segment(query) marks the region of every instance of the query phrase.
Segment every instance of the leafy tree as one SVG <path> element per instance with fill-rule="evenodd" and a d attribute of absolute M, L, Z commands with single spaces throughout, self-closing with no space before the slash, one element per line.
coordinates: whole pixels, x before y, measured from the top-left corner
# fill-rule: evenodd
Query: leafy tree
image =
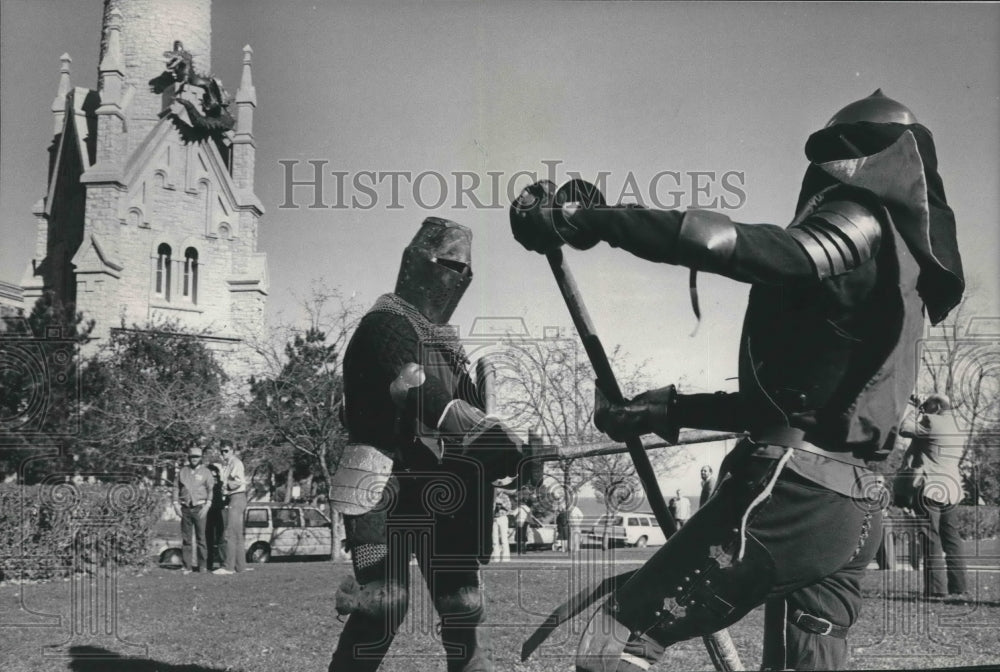
<path fill-rule="evenodd" d="M 80 411 L 80 366 L 79 347 L 87 342 L 94 328 L 94 320 L 85 320 L 72 304 L 63 303 L 54 292 L 46 292 L 34 305 L 28 315 L 4 316 L 0 325 L 0 439 L 4 447 L 0 462 L 0 472 L 15 472 L 24 459 L 37 453 L 30 449 L 34 445 L 60 446 L 63 452 L 79 428 L 78 418 Z M 52 467 L 57 461 L 35 462 L 38 468 Z M 27 477 L 33 481 L 44 475 L 37 470 Z"/>
<path fill-rule="evenodd" d="M 86 402 L 83 411 L 82 460 L 92 467 L 117 466 L 137 458 L 175 455 L 192 442 L 213 435 L 225 407 L 223 388 L 227 378 L 221 366 L 198 333 L 187 332 L 174 321 L 113 329 L 108 340 L 87 363 L 83 378 L 83 395 Z"/>
<path fill-rule="evenodd" d="M 251 378 L 249 403 L 245 407 L 245 411 L 260 424 L 260 443 L 266 446 L 288 446 L 311 459 L 326 481 L 339 460 L 339 453 L 344 443 L 345 433 L 339 418 L 343 384 L 337 367 L 339 355 L 336 345 L 327 343 L 324 332 L 310 328 L 304 334 L 296 335 L 285 349 L 286 361 L 275 377 Z"/>

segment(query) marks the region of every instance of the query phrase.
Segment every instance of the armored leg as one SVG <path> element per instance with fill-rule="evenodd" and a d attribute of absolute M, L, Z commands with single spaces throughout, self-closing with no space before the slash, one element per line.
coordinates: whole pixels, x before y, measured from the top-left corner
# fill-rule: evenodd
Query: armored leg
<path fill-rule="evenodd" d="M 337 593 L 336 609 L 340 615 L 349 615 L 329 665 L 329 672 L 375 672 L 386 654 L 408 610 L 409 566 L 409 550 L 405 543 L 387 543 L 386 512 L 380 509 L 358 516 L 345 516 L 348 543 L 351 548 L 354 576 L 343 583 Z"/>
<path fill-rule="evenodd" d="M 373 672 L 378 669 L 392 642 L 405 614 L 407 606 L 406 598 L 402 597 L 400 601 L 380 614 L 356 612 L 350 615 L 339 638 L 337 648 L 334 653 L 328 668 L 329 672 Z"/>
<path fill-rule="evenodd" d="M 359 571 L 355 560 L 355 573 L 359 580 L 350 579 L 341 586 L 337 595 L 337 610 L 341 615 L 349 614 L 348 618 L 329 666 L 329 672 L 365 672 L 377 670 L 388 650 L 408 610 L 408 580 L 397 571 L 392 571 L 388 560 L 384 559 L 376 565 L 367 565 Z M 362 556 L 371 550 L 362 547 L 355 547 L 353 556 Z"/>
<path fill-rule="evenodd" d="M 741 516 L 772 475 L 773 463 L 764 470 L 738 479 L 730 475 L 713 498 L 604 604 L 590 621 L 578 647 L 577 668 L 578 672 L 629 672 L 647 669 L 659 659 L 667 646 L 692 637 L 711 634 L 736 622 L 765 598 L 774 581 L 774 565 L 769 553 L 749 532 L 741 534 Z"/>
<path fill-rule="evenodd" d="M 709 634 L 732 624 L 766 599 L 787 596 L 805 616 L 798 619 L 803 638 L 825 629 L 823 604 L 860 604 L 859 576 L 878 548 L 880 518 L 867 506 L 785 472 L 773 481 L 773 468 L 760 470 L 767 461 L 761 459 L 730 474 L 715 496 L 599 610 L 587 628 L 578 650 L 578 671 L 623 672 L 649 668 L 673 642 Z M 857 612 L 829 618 L 832 626 L 850 626 Z M 808 664 L 804 655 L 789 648 L 787 661 L 791 665 Z M 839 666 L 843 654 L 833 651 L 821 659 Z M 847 648 L 824 640 L 821 649 Z M 817 593 L 830 598 L 816 602 Z"/>
<path fill-rule="evenodd" d="M 445 648 L 448 672 L 493 672 L 492 647 L 488 634 L 481 625 L 485 617 L 485 597 L 478 568 L 448 569 L 436 568 L 425 574 L 441 623 L 441 637 Z"/>

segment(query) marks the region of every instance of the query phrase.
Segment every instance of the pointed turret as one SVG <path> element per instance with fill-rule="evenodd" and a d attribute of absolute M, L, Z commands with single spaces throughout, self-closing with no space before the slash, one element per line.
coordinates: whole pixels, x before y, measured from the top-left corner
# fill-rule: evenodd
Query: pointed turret
<path fill-rule="evenodd" d="M 54 127 L 53 134 L 57 134 L 61 133 L 64 122 L 66 98 L 71 89 L 70 74 L 70 65 L 72 61 L 68 53 L 64 53 L 61 57 L 60 77 L 56 95 L 53 101 L 51 109 L 54 117 Z"/>
<path fill-rule="evenodd" d="M 233 140 L 233 178 L 239 188 L 253 190 L 255 159 L 255 143 L 253 135 L 253 117 L 257 101 L 252 76 L 252 57 L 253 51 L 249 44 L 243 47 L 243 64 L 241 80 L 235 99 L 237 123 Z"/>
<path fill-rule="evenodd" d="M 240 84 L 237 92 L 236 99 L 237 104 L 243 103 L 247 103 L 251 105 L 256 105 L 256 93 L 252 78 L 252 57 L 253 51 L 249 43 L 243 47 L 243 66 Z"/>
<path fill-rule="evenodd" d="M 120 113 L 124 81 L 124 71 L 121 44 L 122 14 L 116 7 L 109 12 L 107 23 L 107 45 L 99 69 L 99 87 L 102 105 L 98 113 L 106 113 L 105 107 L 113 106 Z"/>

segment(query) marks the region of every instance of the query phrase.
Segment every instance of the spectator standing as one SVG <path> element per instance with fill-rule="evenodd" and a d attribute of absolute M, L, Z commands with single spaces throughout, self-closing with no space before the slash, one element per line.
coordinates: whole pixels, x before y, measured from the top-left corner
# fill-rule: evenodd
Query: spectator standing
<path fill-rule="evenodd" d="M 181 522 L 183 574 L 188 574 L 194 571 L 208 571 L 208 559 L 206 529 L 207 520 L 211 499 L 213 477 L 209 469 L 202 464 L 202 450 L 200 446 L 192 445 L 187 450 L 187 463 L 178 472 L 173 504 Z"/>
<path fill-rule="evenodd" d="M 964 497 L 959 464 L 964 452 L 965 435 L 956 424 L 949 397 L 942 394 L 931 394 L 918 408 L 916 414 L 910 413 L 900 429 L 900 435 L 912 439 L 905 457 L 917 472 L 917 490 L 914 504 L 918 513 L 928 519 L 930 528 L 924 574 L 924 597 L 943 597 L 967 593 L 967 571 L 962 552 L 962 540 L 959 534 L 957 506 Z"/>
<path fill-rule="evenodd" d="M 701 468 L 701 490 L 699 502 L 699 509 L 704 506 L 713 493 L 716 484 L 716 480 L 713 474 L 713 467 L 706 465 Z"/>
<path fill-rule="evenodd" d="M 572 553 L 579 551 L 581 539 L 581 530 L 583 515 L 582 510 L 574 503 L 567 512 L 569 532 L 569 551 Z"/>
<path fill-rule="evenodd" d="M 690 518 L 691 512 L 690 502 L 687 497 L 682 496 L 680 488 L 675 491 L 675 496 L 671 501 L 671 509 L 678 527 L 681 527 Z"/>
<path fill-rule="evenodd" d="M 526 500 L 521 500 L 518 507 L 515 512 L 515 527 L 517 551 L 518 556 L 525 554 L 525 548 L 527 541 L 527 534 L 528 526 L 532 517 L 530 507 Z"/>
<path fill-rule="evenodd" d="M 225 544 L 224 566 L 214 570 L 213 574 L 227 575 L 246 570 L 244 540 L 244 515 L 247 502 L 245 469 L 243 463 L 236 454 L 234 444 L 230 441 L 223 441 L 220 450 L 223 461 L 221 476 L 224 500 L 229 498 L 223 510 L 223 520 Z"/>
<path fill-rule="evenodd" d="M 556 515 L 557 541 L 557 547 L 561 550 L 568 550 L 569 540 L 569 526 L 568 513 L 564 504 Z"/>
<path fill-rule="evenodd" d="M 213 477 L 211 503 L 208 513 L 206 529 L 209 569 L 216 569 L 224 566 L 225 560 L 225 548 L 223 514 L 225 506 L 223 488 L 221 477 L 221 470 L 218 464 L 213 463 L 207 466 Z"/>
<path fill-rule="evenodd" d="M 511 503 L 507 494 L 498 489 L 495 494 L 491 561 L 510 562 L 508 515 L 511 511 Z"/>

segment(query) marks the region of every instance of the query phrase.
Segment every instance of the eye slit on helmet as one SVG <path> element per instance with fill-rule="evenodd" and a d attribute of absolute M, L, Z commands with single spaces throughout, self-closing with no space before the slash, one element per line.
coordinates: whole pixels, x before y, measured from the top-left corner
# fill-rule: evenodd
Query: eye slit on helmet
<path fill-rule="evenodd" d="M 469 273 L 469 265 L 459 261 L 448 259 L 435 257 L 432 261 L 460 274 L 465 275 Z"/>

